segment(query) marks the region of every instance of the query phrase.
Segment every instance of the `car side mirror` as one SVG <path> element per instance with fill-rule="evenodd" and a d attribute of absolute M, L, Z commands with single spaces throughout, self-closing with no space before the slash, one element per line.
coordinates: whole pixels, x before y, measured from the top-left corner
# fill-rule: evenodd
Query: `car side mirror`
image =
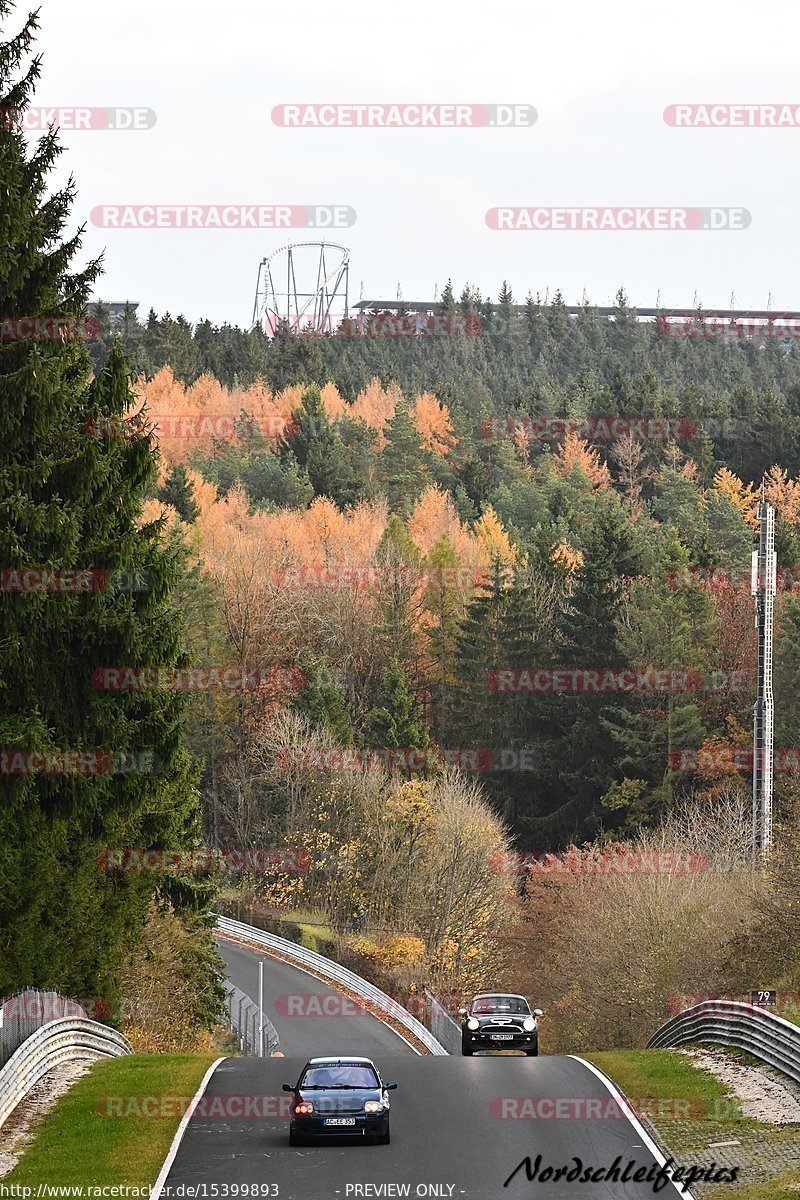
<path fill-rule="evenodd" d="M 544 1016 L 543 1012 L 540 1008 L 536 1008 L 533 1010 L 533 1014 L 537 1017 Z"/>
<path fill-rule="evenodd" d="M 283 1083 L 282 1088 L 283 1092 L 290 1092 L 294 1093 L 295 1089 L 294 1085 L 290 1083 Z"/>
<path fill-rule="evenodd" d="M 391 1082 L 384 1085 L 384 1090 L 388 1091 L 391 1090 L 396 1090 L 399 1085 L 395 1082 Z"/>
<path fill-rule="evenodd" d="M 467 1009 L 465 1008 L 460 1008 L 458 1011 L 459 1015 L 463 1017 L 467 1015 Z"/>

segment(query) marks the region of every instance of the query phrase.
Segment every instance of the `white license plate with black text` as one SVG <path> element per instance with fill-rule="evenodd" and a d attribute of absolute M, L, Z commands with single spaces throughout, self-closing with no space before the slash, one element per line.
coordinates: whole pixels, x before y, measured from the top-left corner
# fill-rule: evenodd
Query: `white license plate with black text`
<path fill-rule="evenodd" d="M 501 1033 L 494 1033 L 490 1034 L 491 1040 L 505 1041 L 506 1040 L 513 1040 L 513 1034 L 509 1032 L 503 1032 Z"/>
<path fill-rule="evenodd" d="M 323 1121 L 326 1126 L 354 1126 L 356 1122 L 354 1117 L 344 1117 L 340 1118 L 328 1118 Z"/>

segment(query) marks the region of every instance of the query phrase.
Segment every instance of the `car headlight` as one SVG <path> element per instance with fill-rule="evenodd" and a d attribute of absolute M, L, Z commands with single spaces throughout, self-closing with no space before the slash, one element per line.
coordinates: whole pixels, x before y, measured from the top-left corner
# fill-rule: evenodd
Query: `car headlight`
<path fill-rule="evenodd" d="M 365 1101 L 364 1110 L 366 1114 L 374 1114 L 384 1112 L 384 1106 L 381 1102 L 372 1100 Z"/>
<path fill-rule="evenodd" d="M 478 1020 L 472 1017 L 470 1017 L 467 1022 L 467 1026 L 469 1030 L 474 1031 L 478 1030 L 480 1028 L 480 1024 Z"/>
<path fill-rule="evenodd" d="M 536 1020 L 531 1016 L 525 1018 L 523 1022 L 523 1029 L 527 1032 L 533 1032 L 536 1028 Z"/>
<path fill-rule="evenodd" d="M 295 1105 L 293 1111 L 296 1116 L 309 1116 L 313 1114 L 313 1104 L 303 1100 Z"/>

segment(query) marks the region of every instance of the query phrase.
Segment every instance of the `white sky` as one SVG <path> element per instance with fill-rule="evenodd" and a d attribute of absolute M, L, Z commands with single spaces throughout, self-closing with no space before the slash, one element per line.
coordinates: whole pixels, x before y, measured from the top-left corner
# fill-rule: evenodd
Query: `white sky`
<path fill-rule="evenodd" d="M 457 0 L 277 4 L 272 0 L 117 0 L 114 4 L 42 0 L 40 48 L 45 57 L 37 105 L 144 106 L 157 111 L 157 125 L 150 131 L 64 131 L 62 166 L 78 179 L 77 225 L 96 205 L 117 203 L 348 204 L 359 214 L 355 226 L 328 237 L 351 247 L 351 298 L 394 298 L 399 281 L 406 299 L 429 298 L 451 275 L 457 291 L 468 280 L 493 297 L 506 277 L 517 296 L 560 286 L 567 301 L 609 302 L 621 284 L 635 303 L 692 304 L 728 306 L 732 290 L 740 307 L 764 307 L 771 290 L 774 307 L 800 308 L 797 223 L 800 129 L 673 129 L 662 121 L 665 105 L 680 102 L 800 103 L 797 74 L 800 16 L 797 0 L 647 3 L 643 0 L 576 0 L 572 3 Z M 315 233 L 262 230 L 107 230 L 88 227 L 84 247 L 88 257 L 106 249 L 106 274 L 97 291 L 105 300 L 139 300 L 140 309 L 249 324 L 259 260 L 289 240 L 314 239 Z M 300 101 L 528 103 L 538 109 L 538 123 L 530 129 L 285 129 L 270 123 L 273 105 Z M 730 232 L 496 232 L 485 227 L 485 212 L 495 205 L 741 205 L 753 214 L 750 229 Z"/>

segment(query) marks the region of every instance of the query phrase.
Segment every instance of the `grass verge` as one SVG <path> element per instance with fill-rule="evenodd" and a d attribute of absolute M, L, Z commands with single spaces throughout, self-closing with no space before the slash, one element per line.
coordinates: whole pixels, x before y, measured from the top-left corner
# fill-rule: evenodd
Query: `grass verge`
<path fill-rule="evenodd" d="M 795 1165 L 788 1168 L 787 1151 L 796 1157 L 800 1146 L 800 1129 L 796 1126 L 769 1125 L 743 1114 L 739 1100 L 729 1087 L 710 1072 L 693 1066 L 690 1058 L 673 1050 L 628 1050 L 591 1053 L 584 1056 L 607 1073 L 655 1128 L 675 1159 L 682 1163 L 706 1162 L 710 1157 L 729 1164 L 740 1161 L 740 1181 L 745 1173 L 763 1177 L 733 1185 L 694 1185 L 695 1194 L 706 1200 L 722 1200 L 723 1196 L 740 1200 L 800 1200 L 800 1172 Z M 732 1053 L 738 1061 L 764 1065 L 741 1052 Z M 714 1150 L 713 1144 L 734 1141 L 740 1145 Z"/>
<path fill-rule="evenodd" d="M 5 1185 L 120 1185 L 144 1187 L 156 1180 L 184 1110 L 196 1092 L 205 1072 L 217 1055 L 136 1055 L 97 1061 L 88 1074 L 78 1080 L 34 1129 L 32 1139 L 16 1167 L 3 1181 Z M 159 1116 L 142 1116 L 144 1099 L 157 1100 Z"/>
<path fill-rule="evenodd" d="M 710 1072 L 695 1068 L 688 1057 L 673 1050 L 643 1050 L 606 1051 L 585 1056 L 609 1075 L 632 1101 L 636 1109 L 650 1119 L 673 1151 L 681 1155 L 707 1146 L 709 1142 L 727 1139 L 746 1129 L 758 1127 L 758 1121 L 744 1115 L 738 1100 L 730 1088 Z"/>
<path fill-rule="evenodd" d="M 774 1175 L 767 1181 L 760 1183 L 748 1184 L 736 1187 L 732 1191 L 731 1187 L 714 1189 L 702 1200 L 720 1200 L 724 1196 L 734 1196 L 736 1200 L 797 1200 L 800 1195 L 800 1169 Z"/>

